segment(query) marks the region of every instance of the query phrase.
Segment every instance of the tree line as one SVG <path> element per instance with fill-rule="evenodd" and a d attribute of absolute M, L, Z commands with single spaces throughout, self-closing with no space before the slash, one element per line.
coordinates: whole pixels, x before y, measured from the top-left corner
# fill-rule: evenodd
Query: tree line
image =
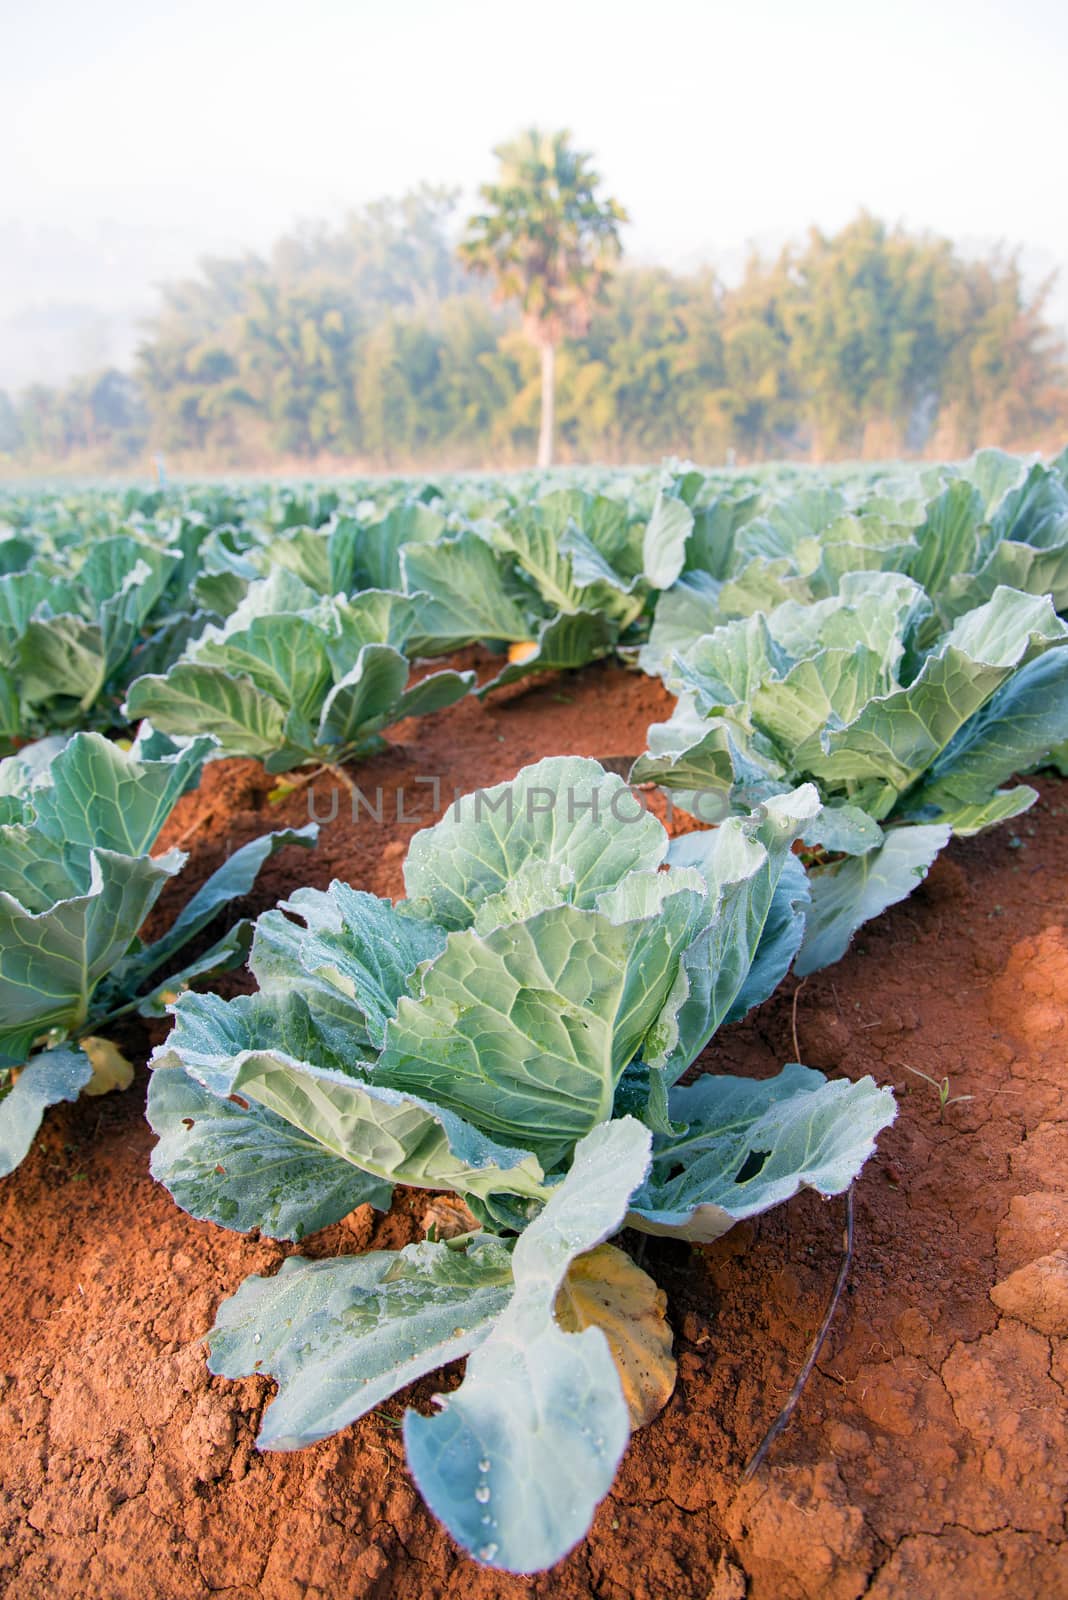
<path fill-rule="evenodd" d="M 689 273 L 641 265 L 595 265 L 585 300 L 540 302 L 542 338 L 532 335 L 532 312 L 501 264 L 503 226 L 475 217 L 459 250 L 456 193 L 424 186 L 403 198 L 370 205 L 335 228 L 305 225 L 281 237 L 269 255 L 206 260 L 195 277 L 165 286 L 132 372 L 98 372 L 58 389 L 37 384 L 12 397 L 0 391 L 0 456 L 16 463 L 130 465 L 152 450 L 191 470 L 343 462 L 371 469 L 526 465 L 545 430 L 545 342 L 551 343 L 556 435 L 561 459 L 627 462 L 674 454 L 713 464 L 728 459 L 960 456 L 985 443 L 1026 450 L 1061 444 L 1068 433 L 1068 374 L 1063 343 L 1047 318 L 1050 283 L 1029 290 L 1011 252 L 966 255 L 946 239 L 889 225 L 864 212 L 836 233 L 811 232 L 773 257 L 751 254 L 740 281 L 727 285 L 712 267 Z M 493 298 L 487 270 L 504 298 Z"/>

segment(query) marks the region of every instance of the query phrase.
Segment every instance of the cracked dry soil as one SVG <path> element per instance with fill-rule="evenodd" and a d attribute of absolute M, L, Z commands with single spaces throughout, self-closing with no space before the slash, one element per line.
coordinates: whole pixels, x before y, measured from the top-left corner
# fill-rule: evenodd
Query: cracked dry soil
<path fill-rule="evenodd" d="M 219 1302 L 250 1271 L 273 1270 L 291 1249 L 321 1256 L 415 1238 L 425 1197 L 403 1192 L 385 1219 L 364 1208 L 296 1248 L 234 1235 L 184 1216 L 147 1174 L 152 1137 L 143 1119 L 144 1072 L 129 1093 L 52 1110 L 33 1155 L 0 1189 L 0 1590 L 12 1600 L 82 1597 L 104 1600 L 459 1600 L 540 1596 L 550 1600 L 1060 1600 L 1068 1595 L 1065 1541 L 1068 1209 L 1068 1114 L 1064 1086 L 1068 976 L 1068 783 L 1048 779 L 1032 813 L 975 841 L 955 843 L 912 898 L 863 932 L 845 961 L 803 985 L 796 1009 L 802 1060 L 821 1069 L 894 1083 L 901 1114 L 858 1184 L 855 1268 L 831 1335 L 792 1422 L 753 1481 L 740 1488 L 741 1469 L 785 1398 L 817 1326 L 840 1259 L 843 1205 L 808 1195 L 700 1250 L 651 1240 L 644 1264 L 667 1290 L 679 1361 L 679 1386 L 662 1416 L 634 1439 L 588 1539 L 551 1574 L 521 1580 L 481 1571 L 463 1558 L 419 1503 L 388 1416 L 372 1415 L 325 1444 L 296 1454 L 259 1456 L 252 1442 L 270 1384 L 208 1379 L 200 1340 Z M 315 853 L 283 852 L 245 910 L 254 914 L 303 881 L 324 885 L 335 875 L 380 893 L 398 893 L 408 837 L 432 816 L 432 788 L 412 780 L 436 774 L 465 790 L 506 777 L 543 753 L 632 756 L 669 703 L 659 685 L 603 665 L 483 708 L 471 702 L 399 731 L 399 743 L 357 774 L 367 793 L 382 785 L 389 816 L 400 784 L 409 787 L 403 822 L 337 819 Z M 306 820 L 307 795 L 268 805 L 269 780 L 253 762 L 223 762 L 178 807 L 169 836 L 195 828 L 183 896 L 237 843 L 284 820 Z M 714 1041 L 706 1066 L 767 1076 L 791 1055 L 792 981 L 761 1010 Z M 136 1023 L 122 1041 L 141 1063 L 164 1029 Z M 911 1065 L 967 1094 L 940 1118 L 937 1095 Z M 437 1379 L 403 1397 L 425 1407 Z"/>

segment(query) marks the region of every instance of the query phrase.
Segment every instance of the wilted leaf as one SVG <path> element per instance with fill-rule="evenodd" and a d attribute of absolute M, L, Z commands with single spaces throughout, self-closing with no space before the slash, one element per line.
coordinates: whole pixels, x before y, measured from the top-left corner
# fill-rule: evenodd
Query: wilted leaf
<path fill-rule="evenodd" d="M 537 642 L 533 640 L 525 640 L 510 645 L 508 649 L 508 659 L 510 663 L 515 664 L 522 663 L 537 653 Z"/>
<path fill-rule="evenodd" d="M 605 1333 L 621 1382 L 633 1429 L 645 1426 L 657 1416 L 672 1394 L 676 1379 L 676 1363 L 672 1353 L 672 1331 L 666 1319 L 666 1294 L 626 1253 L 611 1244 L 603 1244 L 573 1261 L 557 1296 L 553 1312 L 557 1324 L 567 1332 L 579 1332 L 594 1325 Z"/>
<path fill-rule="evenodd" d="M 124 1090 L 130 1087 L 134 1077 L 134 1067 L 112 1042 L 103 1038 L 90 1036 L 80 1040 L 81 1048 L 88 1057 L 92 1067 L 92 1077 L 82 1092 L 88 1096 L 99 1096 L 117 1089 Z"/>
<path fill-rule="evenodd" d="M 424 1212 L 422 1222 L 425 1235 L 437 1241 L 454 1239 L 479 1230 L 481 1225 L 461 1198 L 449 1195 L 437 1195 L 430 1201 Z"/>

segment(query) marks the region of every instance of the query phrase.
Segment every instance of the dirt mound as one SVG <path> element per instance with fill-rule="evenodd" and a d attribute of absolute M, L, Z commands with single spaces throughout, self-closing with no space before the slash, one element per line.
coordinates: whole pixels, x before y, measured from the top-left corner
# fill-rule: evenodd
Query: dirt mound
<path fill-rule="evenodd" d="M 792 1423 L 752 1482 L 740 1487 L 742 1468 L 787 1394 L 821 1317 L 840 1260 L 843 1206 L 808 1195 L 702 1249 L 652 1239 L 644 1262 L 668 1293 L 680 1367 L 678 1389 L 661 1418 L 635 1438 L 588 1540 L 553 1573 L 525 1581 L 482 1572 L 461 1556 L 422 1507 L 405 1470 L 395 1403 L 307 1452 L 260 1456 L 252 1443 L 269 1384 L 208 1379 L 200 1339 L 218 1304 L 251 1271 L 273 1270 L 291 1248 L 237 1236 L 187 1218 L 147 1175 L 151 1135 L 142 1119 L 144 1073 L 130 1093 L 52 1110 L 33 1155 L 0 1189 L 0 1457 L 0 1587 L 13 1600 L 84 1596 L 110 1600 L 337 1600 L 507 1600 L 524 1594 L 554 1600 L 1023 1600 L 1068 1598 L 1064 1508 L 1068 1463 L 1068 1341 L 1049 1329 L 1050 1264 L 1067 1245 L 1068 1135 L 1063 1085 L 1067 977 L 1068 785 L 1049 780 L 1033 813 L 979 840 L 954 844 L 911 900 L 863 931 L 844 962 L 804 984 L 795 1007 L 801 1058 L 817 1068 L 894 1083 L 901 1112 L 858 1186 L 855 1270 L 832 1333 Z M 472 702 L 401 730 L 402 742 L 355 774 L 365 795 L 382 790 L 382 823 L 341 806 L 316 852 L 279 855 L 246 910 L 254 913 L 301 883 L 343 878 L 380 893 L 398 893 L 407 839 L 434 814 L 432 776 L 463 790 L 501 779 L 546 752 L 629 757 L 670 703 L 657 683 L 602 666 L 482 709 Z M 168 833 L 195 853 L 183 894 L 247 836 L 307 816 L 307 789 L 272 805 L 269 780 L 254 763 L 221 762 L 180 806 Z M 715 1067 L 767 1076 L 792 1056 L 792 984 L 745 1023 L 722 1032 L 709 1054 Z M 415 1236 L 426 1196 L 402 1192 L 388 1219 L 364 1209 L 300 1246 L 305 1255 L 395 1245 Z M 123 1041 L 142 1061 L 161 1031 L 136 1024 Z M 908 1067 L 948 1080 L 954 1101 L 941 1118 L 937 1093 Z M 427 1380 L 404 1398 L 424 1406 L 440 1380 Z M 327 815 L 332 784 L 315 784 L 314 802 Z"/>

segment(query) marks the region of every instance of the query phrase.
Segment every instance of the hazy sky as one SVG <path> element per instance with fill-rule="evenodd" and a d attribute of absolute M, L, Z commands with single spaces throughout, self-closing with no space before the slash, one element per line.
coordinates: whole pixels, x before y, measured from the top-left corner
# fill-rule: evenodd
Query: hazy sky
<path fill-rule="evenodd" d="M 0 0 L 0 235 L 9 247 L 0 268 L 0 315 L 32 300 L 107 296 L 108 262 L 91 260 L 104 221 L 143 242 L 113 275 L 116 295 L 188 264 L 205 250 L 261 245 L 299 216 L 337 219 L 351 206 L 427 179 L 473 189 L 492 169 L 491 146 L 530 121 L 571 127 L 631 214 L 630 254 L 682 266 L 703 258 L 735 260 L 748 238 L 774 244 L 814 223 L 833 229 L 862 207 L 975 244 L 1002 239 L 1025 246 L 1033 274 L 1068 262 L 1068 213 L 1062 165 L 1068 144 L 1068 5 L 1054 0 L 750 0 L 524 0 L 180 0 Z M 40 250 L 41 226 L 61 226 L 88 249 Z"/>

